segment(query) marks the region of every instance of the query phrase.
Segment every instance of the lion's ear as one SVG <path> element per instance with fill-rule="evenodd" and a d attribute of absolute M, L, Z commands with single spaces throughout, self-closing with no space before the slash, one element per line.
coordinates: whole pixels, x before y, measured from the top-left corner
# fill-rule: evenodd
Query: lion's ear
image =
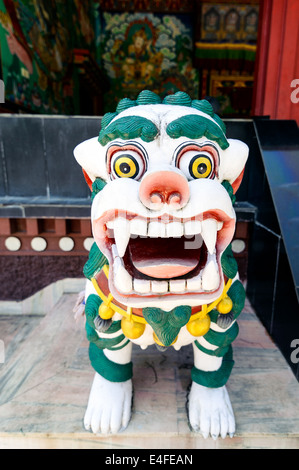
<path fill-rule="evenodd" d="M 87 173 L 84 169 L 82 169 L 85 180 L 90 190 L 92 191 L 92 186 L 93 182 Z"/>
<path fill-rule="evenodd" d="M 235 194 L 241 184 L 244 173 L 246 161 L 247 161 L 249 150 L 248 146 L 244 142 L 234 139 L 227 139 L 230 145 L 226 150 L 222 152 L 221 156 L 219 176 L 222 181 L 227 180 L 231 185 Z"/>
<path fill-rule="evenodd" d="M 236 193 L 238 189 L 241 184 L 244 174 L 245 169 L 245 167 L 240 174 L 235 180 L 232 184 L 233 191 L 234 195 Z"/>
<path fill-rule="evenodd" d="M 82 168 L 84 177 L 90 189 L 92 189 L 92 184 L 96 178 L 100 178 L 106 181 L 108 177 L 106 169 L 105 156 L 106 152 L 98 141 L 98 137 L 94 137 L 85 141 L 81 143 L 76 146 L 73 152 L 75 158 L 79 164 Z"/>

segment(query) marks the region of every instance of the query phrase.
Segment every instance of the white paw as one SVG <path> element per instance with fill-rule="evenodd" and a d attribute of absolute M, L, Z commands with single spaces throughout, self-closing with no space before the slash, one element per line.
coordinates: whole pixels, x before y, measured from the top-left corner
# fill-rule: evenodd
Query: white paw
<path fill-rule="evenodd" d="M 124 382 L 111 382 L 96 373 L 94 379 L 91 390 L 87 409 L 84 418 L 84 426 L 86 430 L 90 430 L 94 433 L 98 433 L 107 434 L 111 433 L 115 434 L 125 429 L 129 423 L 131 415 L 132 389 L 132 381 L 128 380 Z"/>
<path fill-rule="evenodd" d="M 189 396 L 188 405 L 189 421 L 192 428 L 196 432 L 200 432 L 206 439 L 210 434 L 214 440 L 220 436 L 224 439 L 228 435 L 232 438 L 235 432 L 235 420 L 229 396 L 225 386 L 218 388 L 208 388 L 193 382 L 191 388 Z"/>

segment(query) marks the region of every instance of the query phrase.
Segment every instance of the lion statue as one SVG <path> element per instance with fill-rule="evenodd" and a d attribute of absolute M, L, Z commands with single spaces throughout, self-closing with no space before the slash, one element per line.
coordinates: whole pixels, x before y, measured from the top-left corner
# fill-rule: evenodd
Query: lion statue
<path fill-rule="evenodd" d="M 87 336 L 90 343 L 89 356 L 95 375 L 84 420 L 85 428 L 96 433 L 117 433 L 128 426 L 131 417 L 133 368 L 131 358 L 132 342 L 144 349 L 153 344 L 162 350 L 171 346 L 177 350 L 186 345 L 193 344 L 194 364 L 191 373 L 192 382 L 187 402 L 188 418 L 192 430 L 213 438 L 233 436 L 235 432 L 235 420 L 226 385 L 234 363 L 231 344 L 238 334 L 237 318 L 244 307 L 245 292 L 238 275 L 238 267 L 231 250 L 231 242 L 235 231 L 236 217 L 233 206 L 237 189 L 241 183 L 248 154 L 248 146 L 239 140 L 227 139 L 225 125 L 207 100 L 193 100 L 183 91 L 163 98 L 148 90 L 143 90 L 135 100 L 124 98 L 117 104 L 116 112 L 103 115 L 99 136 L 80 143 L 74 150 L 75 158 L 82 168 L 86 180 L 92 192 L 91 222 L 94 241 L 83 273 L 87 277 L 84 304 Z"/>

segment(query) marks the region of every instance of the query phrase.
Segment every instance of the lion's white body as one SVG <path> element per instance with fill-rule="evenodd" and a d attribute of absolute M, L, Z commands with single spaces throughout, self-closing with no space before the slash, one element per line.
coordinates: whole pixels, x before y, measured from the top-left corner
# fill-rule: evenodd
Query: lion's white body
<path fill-rule="evenodd" d="M 155 138 L 132 137 L 121 134 L 109 138 L 109 142 L 103 145 L 95 138 L 82 143 L 75 150 L 75 156 L 91 182 L 99 178 L 106 181 L 105 187 L 94 197 L 91 215 L 94 239 L 98 246 L 109 262 L 109 291 L 118 304 L 137 312 L 143 309 L 156 308 L 169 312 L 182 304 L 193 309 L 216 302 L 221 296 L 226 282 L 221 265 L 222 254 L 233 238 L 235 226 L 235 214 L 230 197 L 222 182 L 227 180 L 237 190 L 248 154 L 248 147 L 238 140 L 228 140 L 225 148 L 216 141 L 203 135 L 197 138 L 188 138 L 183 135 L 175 138 L 168 134 L 169 125 L 185 116 L 199 116 L 205 123 L 220 127 L 211 113 L 205 113 L 193 107 L 164 104 L 146 104 L 127 108 L 110 121 L 114 123 L 121 118 L 126 118 L 128 123 L 138 117 L 144 118 L 154 124 L 158 131 Z M 112 382 L 96 372 L 84 421 L 85 427 L 96 433 L 116 433 L 129 424 L 132 396 L 132 381 Z M 215 438 L 234 434 L 235 426 L 232 408 L 225 386 L 210 388 L 193 381 L 188 401 L 189 420 L 193 430 L 201 432 L 205 438 L 210 434 Z M 194 336 L 186 325 L 182 326 L 172 346 L 177 350 L 191 342 L 194 346 L 194 367 L 200 371 L 212 372 L 220 370 L 223 358 L 205 352 L 216 350 L 217 346 L 202 336 Z M 146 323 L 142 334 L 127 343 L 125 338 L 118 349 L 104 349 L 105 356 L 114 364 L 128 364 L 131 360 L 132 341 L 143 349 L 156 342 L 155 324 Z M 87 281 L 85 298 L 100 294 L 91 281 Z M 212 321 L 209 328 L 215 332 L 224 333 L 225 329 Z M 97 332 L 101 339 L 117 337 L 118 333 Z M 112 318 L 113 323 L 122 319 L 122 313 L 117 310 Z M 201 253 L 202 261 L 196 260 L 195 253 Z M 175 239 L 180 240 L 177 251 L 175 247 Z"/>

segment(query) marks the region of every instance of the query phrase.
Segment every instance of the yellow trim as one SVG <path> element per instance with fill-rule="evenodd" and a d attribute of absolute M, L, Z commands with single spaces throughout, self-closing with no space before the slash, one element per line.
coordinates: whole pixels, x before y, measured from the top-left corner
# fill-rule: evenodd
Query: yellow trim
<path fill-rule="evenodd" d="M 109 300 L 110 305 L 109 305 L 111 309 L 125 317 L 131 321 L 135 321 L 137 322 L 147 324 L 146 320 L 142 317 L 133 314 L 132 312 L 132 308 L 128 306 L 127 312 L 123 309 L 112 303 L 111 304 Z M 111 294 L 110 293 L 108 297 L 106 297 L 99 287 L 97 282 L 95 278 L 92 278 L 91 280 L 94 287 L 97 293 L 104 303 L 107 305 L 108 299 Z"/>
<path fill-rule="evenodd" d="M 132 314 L 133 316 L 132 311 L 133 310 L 132 307 L 127 307 L 127 314 L 130 321 L 132 322 Z"/>
<path fill-rule="evenodd" d="M 109 274 L 109 267 L 108 265 L 104 265 L 102 269 L 103 269 L 103 271 L 107 278 L 108 278 Z"/>
<path fill-rule="evenodd" d="M 252 51 L 256 51 L 257 46 L 255 45 L 251 45 L 242 43 L 238 44 L 232 43 L 218 44 L 213 43 L 215 44 L 200 42 L 196 42 L 195 46 L 198 48 L 205 49 L 237 49 L 242 50 L 244 49 Z"/>
<path fill-rule="evenodd" d="M 205 312 L 205 315 L 215 308 L 218 304 L 226 295 L 226 294 L 230 287 L 232 283 L 232 279 L 229 279 L 224 288 L 220 297 L 210 304 L 208 306 L 207 304 L 203 305 L 202 306 L 202 310 L 199 312 L 192 315 L 189 321 L 190 322 L 197 319 L 198 318 L 202 317 L 204 312 Z"/>
<path fill-rule="evenodd" d="M 113 299 L 113 296 L 110 292 L 107 298 L 107 303 L 104 304 L 108 306 L 109 306 L 109 305 Z"/>
<path fill-rule="evenodd" d="M 107 298 L 99 287 L 97 282 L 95 278 L 92 278 L 91 281 L 97 293 L 104 303 L 105 305 L 109 305 L 111 309 L 125 317 L 131 321 L 133 321 L 145 324 L 147 323 L 145 319 L 139 316 L 132 313 L 132 307 L 128 307 L 127 311 L 116 305 L 112 303 L 113 297 L 110 292 Z M 202 305 L 202 310 L 199 312 L 192 315 L 188 323 L 199 318 L 203 318 L 209 312 L 224 298 L 232 283 L 232 279 L 229 279 L 224 288 L 220 297 L 210 304 L 208 305 L 206 304 Z M 107 278 L 110 271 L 108 265 L 106 265 L 102 268 Z"/>

